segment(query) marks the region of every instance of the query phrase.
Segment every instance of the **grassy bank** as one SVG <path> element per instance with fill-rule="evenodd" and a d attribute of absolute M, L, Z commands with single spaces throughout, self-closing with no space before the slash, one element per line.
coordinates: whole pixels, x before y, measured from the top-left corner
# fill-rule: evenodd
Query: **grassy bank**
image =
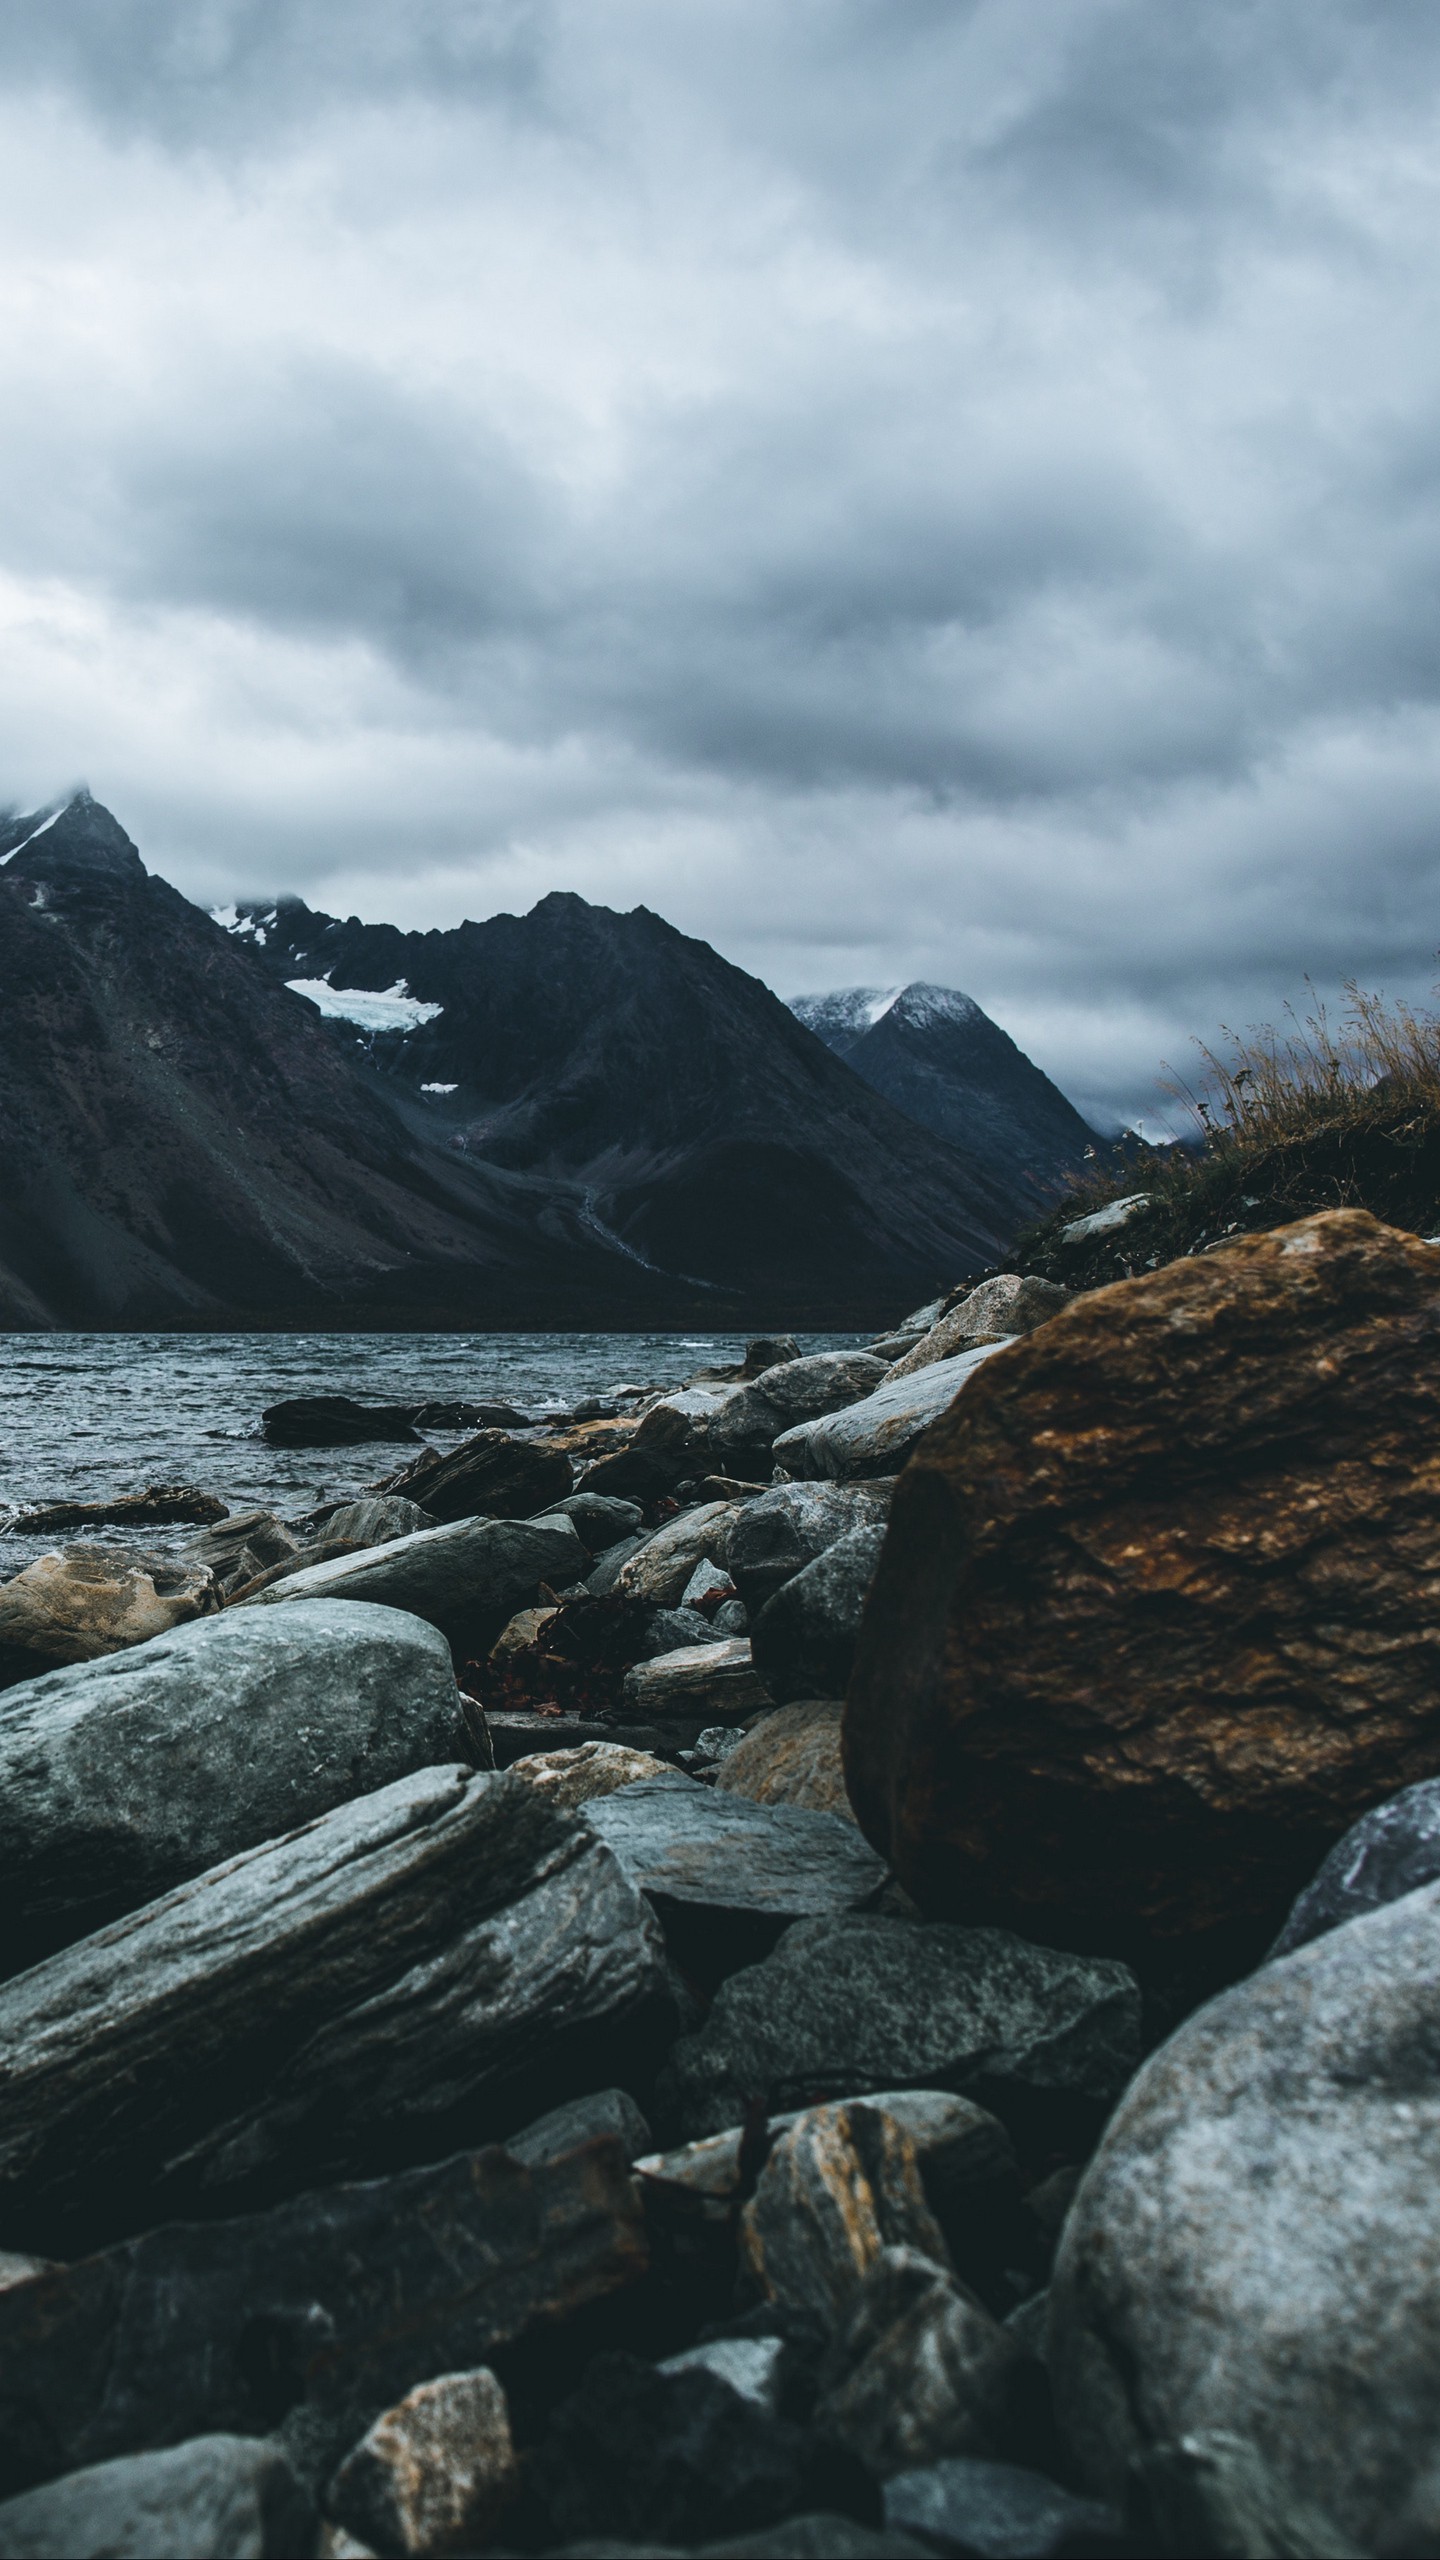
<path fill-rule="evenodd" d="M 1244 1232 L 1260 1230 L 1330 1207 L 1359 1207 L 1422 1235 L 1440 1234 L 1440 1022 L 1351 987 L 1342 1019 L 1334 1026 L 1322 1008 L 1284 1029 L 1231 1038 L 1224 1052 L 1201 1048 L 1201 1067 L 1193 1089 L 1172 1080 L 1171 1090 L 1191 1124 L 1188 1144 L 1138 1154 L 1128 1167 L 1079 1190 L 1019 1240 L 1009 1267 L 1084 1288 L 1138 1272 Z M 1111 1202 L 1143 1192 L 1146 1204 L 1117 1227 L 1084 1242 L 1065 1242 L 1062 1229 Z"/>

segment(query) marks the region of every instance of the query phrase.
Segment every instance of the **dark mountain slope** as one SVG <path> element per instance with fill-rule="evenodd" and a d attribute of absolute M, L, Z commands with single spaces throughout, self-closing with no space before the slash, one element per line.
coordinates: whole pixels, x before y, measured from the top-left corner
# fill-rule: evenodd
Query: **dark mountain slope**
<path fill-rule="evenodd" d="M 396 991 L 440 1011 L 407 1032 L 336 1030 L 382 1065 L 411 1111 L 442 1119 L 468 1160 L 583 1183 L 597 1224 L 644 1261 L 746 1294 L 779 1291 L 787 1304 L 825 1288 L 875 1303 L 988 1264 L 1035 1202 L 1025 1185 L 917 1128 L 851 1073 L 764 986 L 643 908 L 624 915 L 557 893 L 530 912 L 418 935 L 313 914 L 298 901 L 243 909 L 230 928 L 276 977 L 313 985 L 330 1008 L 345 990 Z"/>
<path fill-rule="evenodd" d="M 0 1324 L 105 1326 L 613 1322 L 658 1320 L 676 1295 L 602 1244 L 586 1224 L 582 1195 L 476 1164 L 418 1138 L 305 1002 L 273 984 L 245 950 L 146 868 L 112 816 L 83 794 L 38 834 L 33 821 L 10 821 L 0 845 Z"/>
<path fill-rule="evenodd" d="M 862 1078 L 908 1116 L 1027 1191 L 1032 1216 L 1077 1176 L 1092 1175 L 1112 1151 L 1056 1086 L 973 999 L 957 991 L 917 981 L 897 991 L 855 988 L 792 1000 L 792 1011 Z"/>

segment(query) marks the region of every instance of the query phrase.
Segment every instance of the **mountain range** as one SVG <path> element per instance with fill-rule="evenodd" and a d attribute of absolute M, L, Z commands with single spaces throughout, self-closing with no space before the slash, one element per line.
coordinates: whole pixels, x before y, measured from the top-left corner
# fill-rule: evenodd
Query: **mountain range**
<path fill-rule="evenodd" d="M 897 989 L 856 988 L 791 999 L 791 1011 L 876 1091 L 934 1134 L 964 1149 L 1029 1196 L 1038 1212 L 1070 1180 L 1113 1152 L 1057 1087 L 971 997 L 924 981 Z"/>
<path fill-rule="evenodd" d="M 624 915 L 558 894 L 529 913 L 419 935 L 315 914 L 295 899 L 205 914 L 149 871 L 119 821 L 84 792 L 59 809 L 0 824 L 0 1325 L 95 1327 L 869 1325 L 990 1262 L 1040 1201 L 1015 1157 L 936 1134 L 908 1116 L 757 981 L 643 908 Z"/>

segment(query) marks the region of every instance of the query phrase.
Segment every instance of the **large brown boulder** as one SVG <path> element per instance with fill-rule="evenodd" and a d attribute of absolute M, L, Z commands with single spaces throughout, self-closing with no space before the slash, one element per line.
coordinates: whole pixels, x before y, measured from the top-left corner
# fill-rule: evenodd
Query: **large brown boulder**
<path fill-rule="evenodd" d="M 1332 1843 L 1362 1810 L 1440 1768 L 1440 1250 L 1357 1211 L 1336 1211 L 1083 1296 L 1031 1337 L 993 1355 L 923 1442 L 900 1481 L 848 1694 L 844 1738 L 847 1782 L 863 1828 L 929 1915 L 1007 1923 L 1050 1944 L 1208 1966 L 1257 1953 Z"/>

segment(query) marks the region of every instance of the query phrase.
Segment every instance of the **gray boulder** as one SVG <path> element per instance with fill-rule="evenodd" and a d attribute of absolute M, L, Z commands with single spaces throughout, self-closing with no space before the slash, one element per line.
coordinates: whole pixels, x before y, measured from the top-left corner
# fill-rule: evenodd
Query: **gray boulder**
<path fill-rule="evenodd" d="M 663 1726 L 679 1722 L 738 1724 L 773 1703 L 768 1688 L 754 1668 L 750 1638 L 721 1638 L 685 1646 L 635 1664 L 625 1675 L 622 1698 L 627 1716 Z"/>
<path fill-rule="evenodd" d="M 1316 2513 L 1341 2540 L 1368 2551 L 1434 2459 L 1434 2410 L 1440 2383 L 1440 2073 L 1435 2030 L 1435 1985 L 1440 1966 L 1440 1883 L 1336 1929 L 1210 2002 L 1148 2061 L 1114 2117 L 1067 2218 L 1051 2289 L 1050 2364 L 1060 2422 L 1092 2487 L 1115 2494 L 1131 2465 L 1193 2440 L 1230 2441 L 1225 2470 L 1270 2482 L 1278 2509 Z"/>
<path fill-rule="evenodd" d="M 768 1474 L 771 1448 L 778 1435 L 797 1424 L 841 1410 L 872 1392 L 887 1375 L 887 1363 L 868 1351 L 815 1354 L 773 1366 L 747 1385 L 739 1386 L 696 1420 L 691 1434 L 691 1459 L 703 1459 L 715 1472 L 743 1477 Z"/>
<path fill-rule="evenodd" d="M 773 1443 L 772 1459 L 793 1478 L 861 1478 L 895 1474 L 905 1462 L 924 1431 L 947 1410 L 979 1365 L 1007 1346 L 1001 1340 L 930 1365 L 910 1376 L 892 1377 L 858 1404 L 785 1431 Z"/>
<path fill-rule="evenodd" d="M 220 2429 L 254 2437 L 277 2430 L 302 2477 L 319 2486 L 374 2417 L 426 2379 L 491 2363 L 506 2344 L 539 2332 L 553 2342 L 559 2322 L 644 2275 L 648 2252 L 641 2208 L 620 2142 L 603 2134 L 529 2164 L 490 2146 L 377 2180 L 312 2190 L 266 2212 L 226 2220 L 171 2223 L 0 2296 L 0 2495 L 28 2488 L 60 2472 Z"/>
<path fill-rule="evenodd" d="M 949 2456 L 992 2452 L 1002 2428 L 1011 2378 L 1021 2353 L 1015 2341 L 974 2296 L 956 2282 L 947 2267 L 911 2245 L 891 2245 L 871 2265 L 823 2370 L 813 2421 L 823 2436 L 855 2453 L 877 2480 Z"/>
<path fill-rule="evenodd" d="M 1402 1791 L 1361 1818 L 1333 1848 L 1312 1881 L 1298 1897 L 1271 1951 L 1272 1960 L 1283 1957 L 1331 1930 L 1440 1879 L 1440 1780 L 1425 1780 Z"/>
<path fill-rule="evenodd" d="M 1027 1334 L 1059 1312 L 1071 1294 L 1061 1286 L 1037 1277 L 1007 1274 L 982 1283 L 942 1316 L 917 1344 L 895 1362 L 891 1375 L 907 1375 L 980 1344 L 995 1342 Z"/>
<path fill-rule="evenodd" d="M 853 1668 L 865 1602 L 878 1565 L 886 1533 L 883 1521 L 850 1529 L 789 1580 L 767 1602 L 753 1622 L 750 1641 L 755 1671 L 776 1704 L 822 1696 L 843 1697 Z"/>
<path fill-rule="evenodd" d="M 699 1505 L 678 1515 L 649 1537 L 621 1570 L 618 1587 L 627 1597 L 665 1608 L 678 1605 L 698 1563 L 722 1552 L 737 1505 L 719 1502 Z"/>
<path fill-rule="evenodd" d="M 676 1772 L 639 1781 L 585 1805 L 585 1819 L 611 1850 L 632 1882 L 664 1908 L 677 1905 L 708 1917 L 717 1933 L 730 1915 L 760 1915 L 782 1925 L 803 1916 L 860 1910 L 881 1891 L 888 1871 L 854 1826 L 833 1815 L 758 1805 L 750 1799 L 721 1794 Z"/>
<path fill-rule="evenodd" d="M 193 1562 L 212 1571 L 223 1592 L 238 1587 L 271 1567 L 295 1557 L 300 1551 L 301 1541 L 287 1524 L 264 1508 L 253 1507 L 238 1514 L 231 1514 L 190 1542 L 187 1553 Z"/>
<path fill-rule="evenodd" d="M 120 1655 L 55 1671 L 8 1692 L 0 1704 L 0 1964 L 15 1972 L 226 1858 L 434 1763 L 472 1756 L 445 1640 L 416 1616 L 313 1598 L 284 1616 L 242 1608 L 171 1631 Z"/>
<path fill-rule="evenodd" d="M 884 1522 L 888 1512 L 889 1490 L 828 1483 L 788 1483 L 774 1487 L 740 1507 L 725 1540 L 724 1565 L 748 1609 L 755 1614 L 796 1574 L 853 1529 Z"/>
<path fill-rule="evenodd" d="M 716 1641 L 709 1618 L 698 1610 L 686 1607 L 658 1610 L 648 1625 L 644 1638 L 642 1659 L 651 1659 L 696 1645 L 708 1645 Z"/>
<path fill-rule="evenodd" d="M 360 1549 L 383 1545 L 439 1524 L 434 1516 L 412 1500 L 396 1494 L 369 1494 L 339 1506 L 327 1515 L 320 1533 L 325 1543 L 344 1541 Z"/>
<path fill-rule="evenodd" d="M 592 1557 L 598 1558 L 620 1541 L 636 1534 L 643 1528 L 643 1511 L 638 1503 L 594 1492 L 580 1491 L 550 1505 L 550 1516 L 563 1515 L 571 1518 L 582 1541 Z"/>
<path fill-rule="evenodd" d="M 969 2552 L 988 2560 L 1043 2560 L 1076 2547 L 1100 2550 L 1124 2547 L 1124 2522 L 1119 2512 L 1064 2488 L 1046 2476 L 1011 2463 L 961 2457 L 901 2471 L 885 2483 L 884 2520 L 914 2535 L 921 2546 L 939 2553 Z"/>
<path fill-rule="evenodd" d="M 249 2436 L 214 2433 L 168 2448 L 92 2465 L 0 2504 L 0 2560 L 289 2560 L 312 2549 L 318 2521 L 313 2500 L 277 2444 Z"/>
<path fill-rule="evenodd" d="M 530 1521 L 471 1517 L 305 1569 L 269 1587 L 240 1605 L 293 1607 L 299 1601 L 318 1598 L 348 1600 L 406 1610 L 438 1627 L 459 1657 L 485 1652 L 514 1612 L 534 1599 L 542 1580 L 557 1592 L 584 1576 L 589 1560 L 571 1521 L 561 1514 Z"/>
<path fill-rule="evenodd" d="M 65 2256 L 171 2213 L 225 2207 L 443 2150 L 448 2140 L 478 2138 L 583 2088 L 602 2029 L 613 2079 L 633 2028 L 643 2051 L 669 2016 L 662 1939 L 646 1902 L 590 1826 L 517 1778 L 429 1768 L 230 1861 L 0 1987 L 0 2046 L 7 2058 L 6 2110 L 0 2124 L 0 2227 L 15 2244 Z"/>
<path fill-rule="evenodd" d="M 607 1597 L 616 1589 L 622 1567 L 647 1544 L 648 1532 L 638 1531 L 620 1539 L 599 1553 L 593 1569 L 586 1579 L 586 1588 L 591 1597 Z"/>
<path fill-rule="evenodd" d="M 942 2085 L 979 2095 L 999 2112 L 1045 2105 L 1058 2127 L 1109 2105 L 1132 2074 L 1140 2051 L 1140 1996 L 1130 1971 L 1115 1960 L 1085 1958 L 1035 1947 L 1005 1931 L 858 1915 L 800 1922 L 766 1959 L 722 1984 L 702 2031 L 676 2044 L 664 2077 L 668 2104 L 682 2132 L 693 2137 L 744 2122 L 747 2103 L 763 2092 L 775 2110 L 871 2090 Z"/>

